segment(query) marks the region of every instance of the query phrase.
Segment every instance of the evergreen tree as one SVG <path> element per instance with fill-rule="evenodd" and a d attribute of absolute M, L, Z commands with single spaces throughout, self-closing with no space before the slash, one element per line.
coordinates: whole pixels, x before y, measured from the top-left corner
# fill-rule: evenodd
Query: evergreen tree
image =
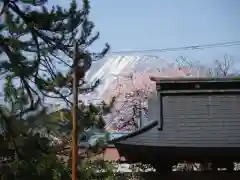
<path fill-rule="evenodd" d="M 94 24 L 88 18 L 90 8 L 88 0 L 82 0 L 82 9 L 78 9 L 76 1 L 72 0 L 69 9 L 64 9 L 58 6 L 53 6 L 49 11 L 45 6 L 41 6 L 41 11 L 34 10 L 35 1 L 27 1 L 25 0 L 19 1 L 3 0 L 4 4 L 0 14 L 4 16 L 4 22 L 0 28 L 0 73 L 4 80 L 4 100 L 9 104 L 11 111 L 9 118 L 1 111 L 2 120 L 7 119 L 21 120 L 32 112 L 37 110 L 45 113 L 45 104 L 43 104 L 46 97 L 53 98 L 57 98 L 65 101 L 71 106 L 71 102 L 67 99 L 72 93 L 70 73 L 73 65 L 73 43 L 77 42 L 79 45 L 80 56 L 87 54 L 91 59 L 96 60 L 103 57 L 109 48 L 108 44 L 101 53 L 93 53 L 88 51 L 88 47 L 99 37 L 99 33 L 92 35 Z M 85 66 L 87 69 L 91 66 L 91 62 L 86 61 Z M 92 88 L 83 88 L 82 93 L 88 90 Z M 79 87 L 86 82 L 81 81 Z M 61 70 L 65 67 L 65 73 Z"/>
<path fill-rule="evenodd" d="M 90 21 L 88 17 L 90 10 L 90 6 L 88 0 L 83 0 L 81 9 L 77 9 L 77 4 L 75 0 L 72 1 L 69 9 L 64 9 L 59 6 L 53 6 L 49 11 L 45 6 L 41 6 L 41 12 L 34 9 L 29 3 L 16 1 L 4 0 L 5 4 L 2 13 L 4 17 L 4 24 L 1 25 L 0 32 L 0 54 L 1 58 L 0 67 L 0 73 L 5 76 L 6 81 L 5 96 L 10 99 L 10 88 L 15 91 L 22 88 L 23 93 L 26 93 L 29 102 L 29 106 L 24 108 L 25 111 L 29 111 L 35 108 L 41 101 L 47 97 L 64 99 L 67 103 L 71 103 L 67 99 L 72 93 L 70 75 L 73 64 L 72 60 L 73 56 L 73 44 L 75 40 L 79 45 L 80 56 L 86 54 L 90 56 L 93 61 L 101 58 L 105 55 L 109 48 L 108 43 L 100 53 L 90 52 L 88 48 L 99 38 L 99 33 L 92 35 L 94 24 Z M 91 61 L 86 61 L 84 66 L 88 69 L 91 65 Z M 82 93 L 88 90 L 92 88 L 83 88 Z M 81 85 L 86 82 L 80 81 Z M 24 3 L 26 6 L 19 6 Z"/>
<path fill-rule="evenodd" d="M 109 48 L 108 43 L 100 53 L 89 52 L 89 48 L 99 37 L 99 33 L 92 35 L 94 24 L 88 18 L 90 8 L 88 0 L 82 0 L 82 9 L 78 9 L 76 1 L 72 0 L 69 10 L 58 6 L 53 6 L 50 10 L 44 6 L 39 6 L 37 10 L 33 7 L 46 1 L 14 0 L 3 0 L 4 5 L 1 11 L 1 18 L 4 17 L 3 22 L 0 26 L 0 74 L 4 79 L 4 87 L 3 92 L 4 98 L 4 102 L 0 109 L 0 127 L 1 131 L 0 140 L 1 145 L 0 152 L 3 157 L 3 151 L 13 153 L 6 156 L 9 161 L 4 168 L 0 167 L 0 175 L 7 174 L 6 179 L 69 179 L 69 169 L 64 169 L 56 155 L 56 148 L 52 146 L 50 141 L 38 133 L 33 133 L 30 129 L 36 129 L 35 125 L 38 120 L 41 127 L 49 125 L 54 121 L 53 114 L 48 114 L 45 102 L 45 98 L 53 98 L 63 100 L 69 105 L 72 105 L 68 98 L 72 95 L 71 74 L 73 63 L 73 45 L 76 41 L 79 46 L 80 57 L 82 56 L 92 57 L 85 60 L 84 68 L 89 69 L 92 61 L 100 59 L 106 54 Z M 110 109 L 103 103 L 100 109 L 92 105 L 80 108 L 83 118 L 81 130 L 94 125 L 103 126 L 101 115 Z M 83 78 L 79 85 L 80 93 L 88 92 L 94 88 L 99 82 L 89 87 L 83 86 L 86 84 Z M 68 132 L 69 123 L 62 126 Z M 71 119 L 70 112 L 63 113 Z M 55 174 L 52 169 L 58 171 Z"/>
<path fill-rule="evenodd" d="M 0 66 L 0 73 L 5 78 L 4 85 L 4 100 L 9 104 L 11 111 L 11 118 L 17 120 L 26 119 L 26 116 L 37 110 L 41 113 L 46 113 L 44 101 L 46 98 L 54 98 L 64 100 L 68 105 L 72 105 L 68 98 L 72 93 L 71 76 L 70 76 L 73 64 L 73 45 L 76 41 L 79 45 L 80 56 L 87 55 L 93 60 L 97 60 L 105 55 L 109 48 L 108 44 L 100 53 L 89 52 L 88 47 L 99 38 L 99 33 L 92 35 L 94 24 L 88 18 L 90 8 L 88 0 L 82 0 L 82 9 L 78 9 L 76 1 L 72 0 L 69 9 L 64 9 L 58 6 L 53 6 L 50 11 L 44 6 L 40 6 L 41 10 L 34 10 L 34 6 L 37 1 L 23 0 L 19 1 L 3 0 L 4 5 L 1 13 L 4 17 L 4 22 L 0 28 L 0 55 L 1 59 Z M 83 124 L 82 129 L 91 124 L 96 123 L 89 119 Z M 96 86 L 97 82 L 92 87 L 82 88 L 80 92 L 87 92 Z M 83 68 L 89 69 L 91 62 L 88 57 Z M 83 78 L 80 82 L 79 88 L 86 83 Z M 42 115 L 37 118 L 29 118 L 32 119 L 42 119 L 46 115 Z"/>

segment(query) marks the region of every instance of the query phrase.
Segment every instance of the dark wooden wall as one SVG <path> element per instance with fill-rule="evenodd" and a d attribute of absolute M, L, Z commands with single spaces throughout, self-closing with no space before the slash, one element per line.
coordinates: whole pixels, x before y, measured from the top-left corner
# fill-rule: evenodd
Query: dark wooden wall
<path fill-rule="evenodd" d="M 218 95 L 214 96 L 171 96 L 163 98 L 163 129 L 160 130 L 156 127 L 143 133 L 125 140 L 121 143 L 136 145 L 157 146 L 202 147 L 240 147 L 240 95 Z M 156 101 L 155 106 L 151 106 L 152 110 L 150 112 L 155 113 L 151 120 L 159 120 L 159 106 Z"/>

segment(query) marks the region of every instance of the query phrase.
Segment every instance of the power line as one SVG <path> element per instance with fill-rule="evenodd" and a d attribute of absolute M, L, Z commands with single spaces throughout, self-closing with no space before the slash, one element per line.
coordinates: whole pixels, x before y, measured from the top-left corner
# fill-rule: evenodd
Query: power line
<path fill-rule="evenodd" d="M 240 41 L 233 41 L 231 42 L 223 42 L 210 44 L 194 45 L 189 46 L 175 47 L 170 48 L 156 49 L 138 50 L 132 50 L 120 51 L 110 52 L 110 54 L 127 54 L 142 53 L 146 53 L 163 52 L 179 51 L 190 50 L 199 50 L 213 48 L 222 47 L 239 46 L 240 46 Z"/>

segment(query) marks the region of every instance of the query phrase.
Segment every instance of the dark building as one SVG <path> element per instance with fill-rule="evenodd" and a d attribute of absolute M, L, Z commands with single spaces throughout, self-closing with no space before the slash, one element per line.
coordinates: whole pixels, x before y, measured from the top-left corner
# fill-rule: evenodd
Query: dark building
<path fill-rule="evenodd" d="M 121 156 L 124 156 L 129 163 L 140 162 L 151 164 L 159 171 L 171 171 L 172 166 L 178 162 L 187 161 L 206 163 L 212 163 L 212 170 L 223 166 L 233 171 L 233 162 L 239 162 L 240 158 L 240 79 L 235 78 L 181 78 L 177 79 L 169 78 L 152 78 L 150 79 L 156 82 L 157 93 L 156 97 L 151 99 L 155 102 L 149 105 L 149 123 L 137 131 L 119 138 L 113 141 Z"/>

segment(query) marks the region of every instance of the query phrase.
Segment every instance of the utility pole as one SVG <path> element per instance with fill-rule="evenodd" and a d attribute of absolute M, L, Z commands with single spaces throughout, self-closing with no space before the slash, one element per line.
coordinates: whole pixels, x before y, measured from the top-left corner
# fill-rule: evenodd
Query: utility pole
<path fill-rule="evenodd" d="M 78 156 L 78 133 L 77 122 L 78 104 L 78 89 L 79 79 L 78 75 L 79 61 L 79 56 L 78 45 L 75 41 L 74 47 L 73 66 L 72 73 L 73 93 L 73 97 L 72 116 L 72 180 L 77 180 L 77 168 L 78 162 L 77 164 Z"/>
<path fill-rule="evenodd" d="M 78 91 L 79 85 L 79 81 L 84 79 L 85 74 L 90 68 L 92 63 L 92 59 L 90 55 L 87 53 L 83 52 L 79 52 L 78 45 L 75 41 L 74 45 L 72 75 L 73 93 L 73 97 L 72 116 L 72 180 L 77 180 L 78 174 L 77 175 L 77 170 L 78 162 L 77 164 L 78 158 L 78 145 L 79 147 L 78 140 L 78 123 L 77 125 L 79 114 L 78 103 L 78 99 L 79 89 Z"/>

